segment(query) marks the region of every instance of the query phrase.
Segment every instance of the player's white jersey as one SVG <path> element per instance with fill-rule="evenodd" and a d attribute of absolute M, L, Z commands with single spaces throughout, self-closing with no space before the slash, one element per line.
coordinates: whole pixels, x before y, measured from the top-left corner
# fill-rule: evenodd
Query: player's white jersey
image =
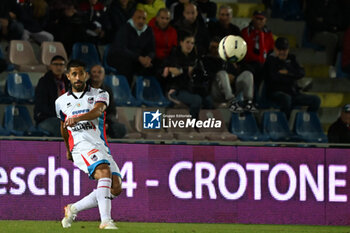
<path fill-rule="evenodd" d="M 67 127 L 68 132 L 69 136 L 69 143 L 70 151 L 83 150 L 99 148 L 105 148 L 106 152 L 110 153 L 107 143 L 107 139 L 105 131 L 105 117 L 106 113 L 104 112 L 101 116 L 93 120 L 87 121 L 82 121 L 78 122 L 75 126 L 71 127 Z M 87 86 L 87 87 L 79 99 L 72 91 L 69 91 L 59 97 L 55 102 L 56 108 L 57 117 L 63 121 L 64 121 L 68 118 L 75 117 L 88 112 L 94 107 L 95 103 L 100 102 L 105 103 L 107 107 L 109 104 L 109 93 L 101 89 L 98 89 Z"/>

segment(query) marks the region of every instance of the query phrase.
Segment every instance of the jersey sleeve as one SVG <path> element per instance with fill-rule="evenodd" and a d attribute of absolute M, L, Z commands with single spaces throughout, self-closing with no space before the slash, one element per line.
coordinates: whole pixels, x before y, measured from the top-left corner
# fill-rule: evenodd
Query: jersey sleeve
<path fill-rule="evenodd" d="M 96 97 L 95 103 L 102 103 L 106 104 L 107 108 L 109 105 L 109 95 L 107 91 L 103 90 L 100 89 L 98 92 L 98 93 Z"/>
<path fill-rule="evenodd" d="M 61 108 L 58 100 L 56 100 L 55 103 L 56 115 L 61 121 L 65 121 L 66 116 L 63 112 Z"/>

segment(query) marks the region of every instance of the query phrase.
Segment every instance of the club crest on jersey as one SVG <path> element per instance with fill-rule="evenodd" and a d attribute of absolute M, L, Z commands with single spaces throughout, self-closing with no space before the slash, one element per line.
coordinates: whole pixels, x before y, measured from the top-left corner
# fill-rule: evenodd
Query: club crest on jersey
<path fill-rule="evenodd" d="M 79 103 L 77 103 L 76 106 L 79 107 L 82 105 Z"/>
<path fill-rule="evenodd" d="M 94 97 L 89 97 L 88 99 L 88 103 L 91 104 L 93 104 L 94 100 Z"/>
<path fill-rule="evenodd" d="M 91 160 L 96 161 L 98 160 L 98 158 L 96 154 L 95 154 L 91 156 Z"/>

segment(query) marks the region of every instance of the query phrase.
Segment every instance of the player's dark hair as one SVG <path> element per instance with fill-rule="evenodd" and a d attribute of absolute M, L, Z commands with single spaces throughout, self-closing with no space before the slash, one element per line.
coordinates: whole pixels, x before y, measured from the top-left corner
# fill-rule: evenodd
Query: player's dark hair
<path fill-rule="evenodd" d="M 83 67 L 85 71 L 86 66 L 87 65 L 83 62 L 79 60 L 72 60 L 68 63 L 67 68 L 68 72 L 69 72 L 71 67 Z"/>
<path fill-rule="evenodd" d="M 56 56 L 52 57 L 51 61 L 51 65 L 54 61 L 59 60 L 66 62 L 66 60 L 63 56 L 59 55 L 54 55 Z"/>

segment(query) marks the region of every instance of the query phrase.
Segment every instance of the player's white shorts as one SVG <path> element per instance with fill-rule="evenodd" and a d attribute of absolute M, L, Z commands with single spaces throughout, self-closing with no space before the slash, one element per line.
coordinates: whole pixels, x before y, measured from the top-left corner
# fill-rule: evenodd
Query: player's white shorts
<path fill-rule="evenodd" d="M 74 163 L 77 167 L 83 171 L 88 174 L 90 179 L 94 179 L 93 174 L 97 166 L 101 164 L 109 164 L 110 169 L 112 175 L 116 175 L 122 178 L 120 174 L 120 170 L 118 166 L 111 155 L 106 151 L 102 149 L 95 148 L 93 149 L 90 148 L 88 149 L 73 150 L 72 154 L 74 162 Z"/>

